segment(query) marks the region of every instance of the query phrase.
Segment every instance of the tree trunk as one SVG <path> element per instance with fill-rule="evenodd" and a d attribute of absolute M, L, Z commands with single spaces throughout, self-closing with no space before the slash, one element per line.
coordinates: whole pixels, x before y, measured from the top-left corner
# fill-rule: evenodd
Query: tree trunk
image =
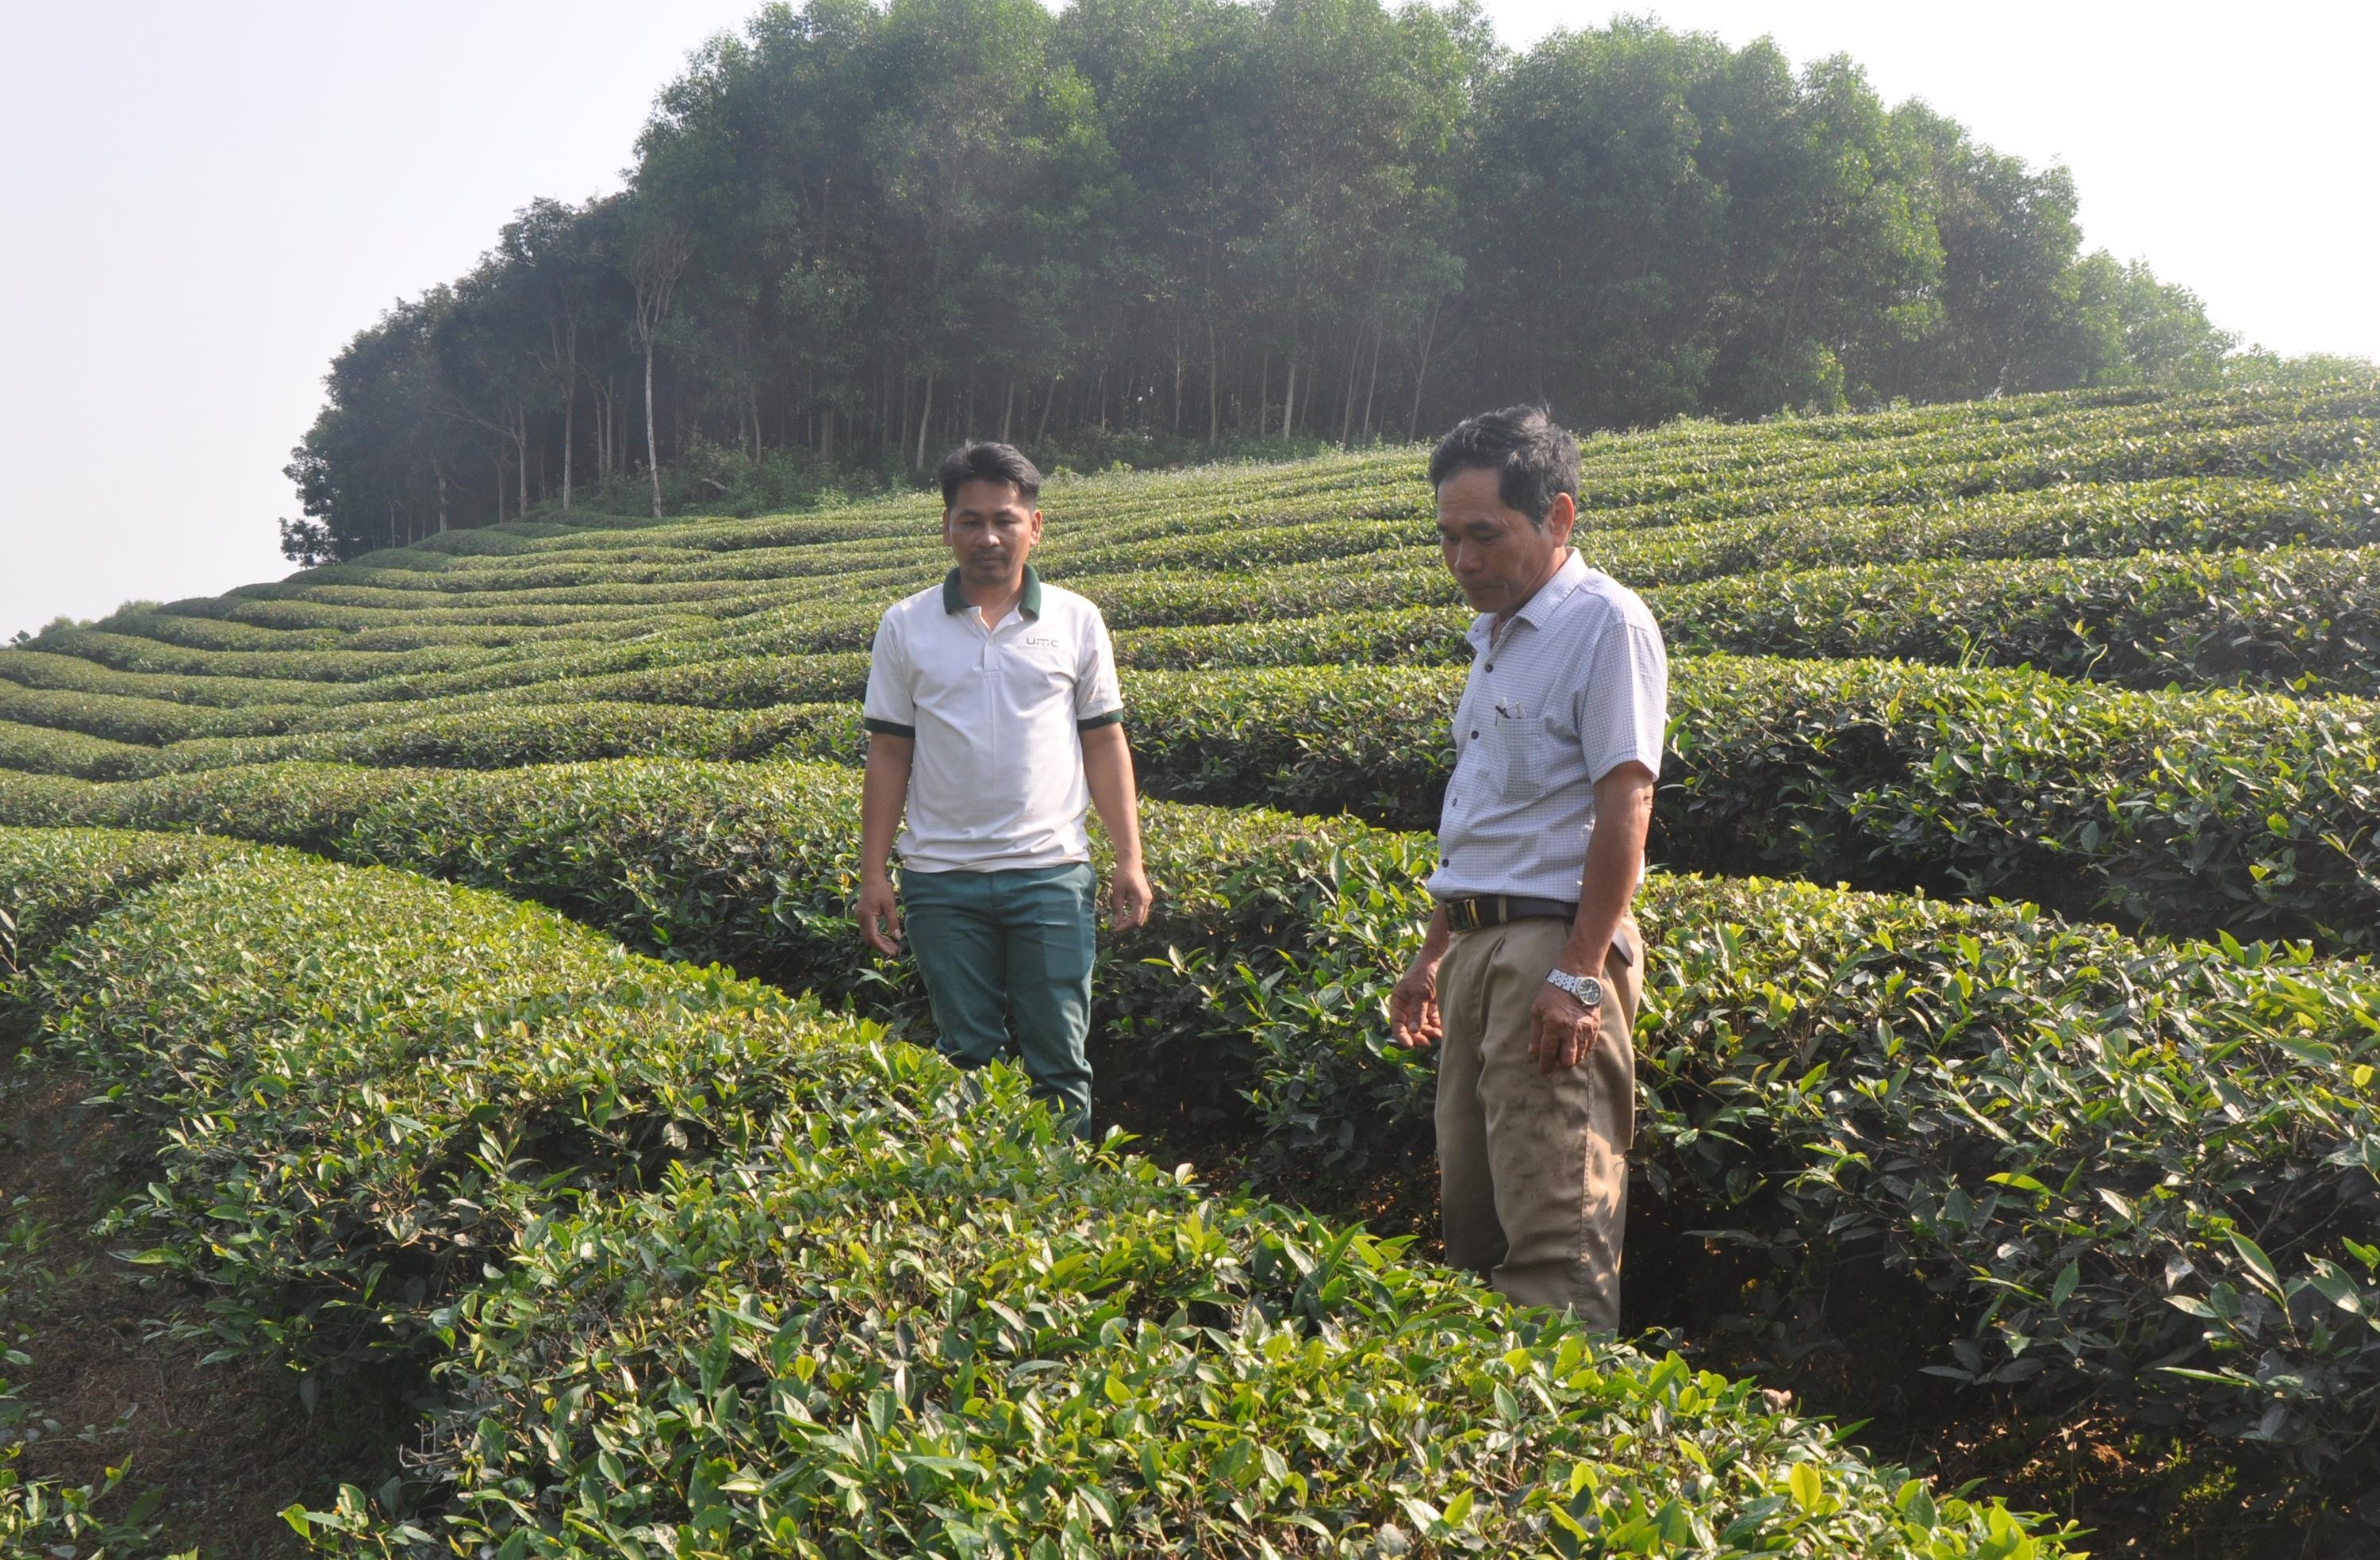
<path fill-rule="evenodd" d="M 1263 357 L 1260 372 L 1259 391 L 1256 409 L 1256 432 L 1260 438 L 1267 429 L 1269 406 L 1269 345 Z"/>
<path fill-rule="evenodd" d="M 900 406 L 898 425 L 894 432 L 893 444 L 896 453 L 906 453 L 910 432 L 911 377 L 905 361 L 900 377 Z M 889 384 L 886 392 L 888 415 L 892 408 Z"/>
<path fill-rule="evenodd" d="M 1341 447 L 1346 447 L 1353 430 L 1353 415 L 1355 386 L 1362 356 L 1360 332 L 1350 347 L 1349 371 L 1342 400 L 1342 428 L 1338 442 Z"/>
<path fill-rule="evenodd" d="M 574 347 L 574 359 L 566 384 L 565 411 L 565 417 L 562 453 L 562 509 L 565 514 L 571 512 L 573 502 L 573 447 L 575 433 L 575 404 L 577 382 Z"/>
<path fill-rule="evenodd" d="M 438 498 L 438 530 L 441 534 L 449 530 L 448 482 L 441 463 L 433 459 L 433 470 L 436 480 Z"/>
<path fill-rule="evenodd" d="M 1293 349 L 1287 360 L 1287 376 L 1281 436 L 1285 441 L 1291 437 L 1297 388 L 1297 360 Z"/>
<path fill-rule="evenodd" d="M 518 492 L 517 512 L 525 516 L 528 504 L 527 443 L 525 409 L 516 402 L 514 437 L 519 459 L 517 473 Z"/>
<path fill-rule="evenodd" d="M 504 502 L 505 498 L 504 461 L 499 445 L 499 451 L 495 457 L 495 523 L 499 525 L 504 522 Z"/>
<path fill-rule="evenodd" d="M 822 407 L 819 412 L 820 431 L 820 452 L 821 463 L 832 467 L 834 458 L 833 428 L 833 411 L 832 407 Z"/>
<path fill-rule="evenodd" d="M 1384 333 L 1384 323 L 1376 323 L 1369 379 L 1366 390 L 1361 436 L 1366 444 L 1371 440 L 1373 428 L 1373 412 L 1377 391 L 1381 343 Z"/>
<path fill-rule="evenodd" d="M 1037 449 L 1045 442 L 1051 411 L 1058 398 L 1059 388 L 1062 376 L 1053 375 L 1050 390 L 1046 397 L 1036 436 Z"/>
<path fill-rule="evenodd" d="M 598 451 L 599 484 L 613 475 L 617 462 L 614 435 L 614 400 L 615 385 L 614 382 L 598 394 L 599 429 Z"/>
<path fill-rule="evenodd" d="M 1425 330 L 1420 351 L 1411 413 L 1409 419 L 1408 442 L 1417 439 L 1418 416 L 1422 402 L 1423 389 L 1439 304 L 1434 301 Z"/>
<path fill-rule="evenodd" d="M 1004 400 L 1000 439 L 1002 444 L 1009 443 L 1015 399 L 1016 377 L 1013 371 L 1009 376 Z"/>
<path fill-rule="evenodd" d="M 652 518 L 659 518 L 662 516 L 662 490 L 659 477 L 653 397 L 653 348 L 651 335 L 648 332 L 645 343 L 644 364 L 644 405 L 649 473 L 650 480 Z"/>
<path fill-rule="evenodd" d="M 1208 385 L 1209 419 L 1208 441 L 1211 445 L 1220 442 L 1220 375 L 1219 356 L 1214 327 L 1210 315 L 1208 324 L 1209 353 L 1209 382 Z"/>
<path fill-rule="evenodd" d="M 918 434 L 913 469 L 921 471 L 930 426 L 937 373 L 935 370 L 929 369 L 925 384 L 923 405 L 918 421 Z"/>

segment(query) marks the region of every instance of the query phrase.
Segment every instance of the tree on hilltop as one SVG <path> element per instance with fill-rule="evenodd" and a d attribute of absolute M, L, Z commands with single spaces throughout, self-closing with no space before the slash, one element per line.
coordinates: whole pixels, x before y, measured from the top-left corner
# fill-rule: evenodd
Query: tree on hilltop
<path fill-rule="evenodd" d="M 468 274 L 394 308 L 333 363 L 324 408 L 292 459 L 303 509 L 291 546 L 340 556 L 524 513 L 540 498 L 660 512 L 737 483 L 912 482 L 939 445 L 1005 435 L 1053 465 L 1178 457 L 1233 435 L 1275 448 L 1414 437 L 1477 405 L 1539 399 L 1573 426 L 1621 428 L 1691 414 L 1735 418 L 2097 384 L 2201 383 L 2222 375 L 2235 342 L 2144 264 L 2083 252 L 2072 177 L 1998 153 L 1923 103 L 1888 106 L 1849 58 L 1794 66 L 1766 39 L 1742 47 L 1631 18 L 1504 50 L 1475 7 L 1360 0 L 1079 0 L 1056 15 L 1033 0 L 817 0 L 770 6 L 697 53 L 655 101 L 625 194 L 582 204 L 532 200 Z M 632 417 L 641 420 L 643 479 L 627 497 Z"/>

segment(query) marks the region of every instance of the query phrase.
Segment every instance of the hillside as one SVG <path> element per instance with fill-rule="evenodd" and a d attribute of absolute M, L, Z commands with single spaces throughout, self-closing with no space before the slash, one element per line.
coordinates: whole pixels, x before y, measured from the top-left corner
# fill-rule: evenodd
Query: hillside
<path fill-rule="evenodd" d="M 1791 61 L 1770 37 L 1742 44 L 1629 16 L 1505 47 L 1486 11 L 1366 1 L 1099 0 L 1057 12 L 1026 0 L 819 0 L 769 6 L 696 53 L 657 96 L 618 194 L 522 206 L 466 273 L 395 302 L 332 360 L 322 405 L 287 466 L 305 518 L 281 523 L 285 555 L 313 563 L 528 514 L 534 501 L 654 515 L 792 508 L 823 487 L 890 487 L 971 433 L 1014 440 L 1049 466 L 1161 465 L 1245 446 L 1412 441 L 1482 405 L 1537 400 L 1578 426 L 1619 427 L 2121 384 L 2202 385 L 2274 368 L 2146 262 L 2083 249 L 2082 195 L 2067 167 L 2028 165 L 1919 99 L 1891 104 L 1850 57 Z"/>
<path fill-rule="evenodd" d="M 862 959 L 846 911 L 856 876 L 857 697 L 877 614 L 942 571 L 929 499 L 768 518 L 512 525 L 449 532 L 222 596 L 134 611 L 0 652 L 0 872 L 7 1023 L 126 1140 L 109 1224 L 209 1353 L 300 1365 L 311 1395 L 396 1381 L 393 1428 L 305 1492 L 313 1542 L 339 1554 L 2062 1554 L 2072 1517 L 2165 1554 L 2242 1554 L 2278 1523 L 2362 1554 L 2353 1504 L 2380 1481 L 2380 391 L 2286 391 L 2084 392 L 1741 426 L 1689 422 L 1586 444 L 1581 550 L 1647 597 L 1672 641 L 1674 725 L 1656 825 L 1628 1298 L 1633 1347 L 1521 1322 L 1398 1235 L 1432 1226 L 1427 1066 L 1384 1045 L 1383 996 L 1417 933 L 1466 615 L 1439 561 L 1419 450 L 1053 482 L 1043 570 L 1100 603 L 1116 636 L 1161 907 L 1106 953 L 1099 974 L 1100 1111 L 1143 1140 L 1090 1153 L 1054 1140 L 1007 1079 L 982 1088 L 899 1043 L 921 1000 L 906 966 Z M 0 1464 L 0 1544 L 91 1541 L 37 1480 L 82 1478 L 36 1440 Z M 163 1452 L 97 1505 L 121 1530 L 197 1530 Z M 41 1414 L 41 1286 L 0 1276 L 0 1321 L 34 1363 L 0 1418 Z M 161 1507 L 127 1512 L 145 1469 L 165 1480 Z"/>

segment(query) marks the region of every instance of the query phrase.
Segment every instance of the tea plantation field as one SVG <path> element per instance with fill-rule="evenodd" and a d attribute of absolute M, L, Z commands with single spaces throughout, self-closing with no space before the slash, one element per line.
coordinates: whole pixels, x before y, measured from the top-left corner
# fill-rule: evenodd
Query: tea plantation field
<path fill-rule="evenodd" d="M 193 1305 L 215 1354 L 290 1363 L 310 1383 L 395 1371 L 419 1422 L 376 1479 L 291 1512 L 293 1541 L 345 1556 L 1789 1554 L 1945 1556 L 2249 1553 L 2281 1530 L 2338 1554 L 2380 1532 L 2380 390 L 2313 391 L 2073 394 L 1742 427 L 1685 424 L 1586 444 L 1581 550 L 1645 596 L 1671 639 L 1674 720 L 1653 843 L 1627 1337 L 1598 1340 L 1431 1264 L 1430 1065 L 1385 1043 L 1385 993 L 1417 939 L 1468 618 L 1438 557 L 1419 450 L 1053 482 L 1042 569 L 1100 603 L 1116 635 L 1160 905 L 1150 927 L 1110 941 L 1098 977 L 1101 1115 L 1144 1135 L 1087 1149 L 1056 1138 L 1013 1077 L 959 1074 L 899 1038 L 923 1026 L 914 972 L 856 943 L 858 696 L 877 614 L 942 572 L 930 498 L 757 520 L 507 524 L 43 635 L 0 656 L 0 1013 L 30 1067 L 72 1077 L 140 1146 L 137 1189 L 107 1210 L 110 1240 Z M 142 1555 L 171 1541 L 176 1503 L 51 1479 L 32 1441 L 0 1460 L 0 1553 Z M 12 1327 L 0 1277 L 0 1358 L 28 1366 L 43 1340 Z M 42 1411 L 0 1383 L 0 1438 Z M 2055 1477 L 2030 1447 L 2083 1447 Z"/>

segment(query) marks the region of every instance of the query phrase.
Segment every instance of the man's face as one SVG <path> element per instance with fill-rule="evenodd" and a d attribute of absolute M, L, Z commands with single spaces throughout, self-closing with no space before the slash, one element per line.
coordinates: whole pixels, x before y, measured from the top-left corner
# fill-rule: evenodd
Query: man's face
<path fill-rule="evenodd" d="M 1551 572 L 1557 554 L 1568 543 L 1576 511 L 1568 494 L 1557 494 L 1542 528 L 1501 501 L 1499 472 L 1486 468 L 1471 468 L 1450 475 L 1437 492 L 1438 525 L 1445 561 L 1473 610 L 1506 615 L 1523 606 Z"/>
<path fill-rule="evenodd" d="M 1042 533 L 1042 517 L 1012 482 L 976 479 L 961 483 L 944 518 L 943 535 L 966 584 L 995 586 L 1015 578 Z"/>

